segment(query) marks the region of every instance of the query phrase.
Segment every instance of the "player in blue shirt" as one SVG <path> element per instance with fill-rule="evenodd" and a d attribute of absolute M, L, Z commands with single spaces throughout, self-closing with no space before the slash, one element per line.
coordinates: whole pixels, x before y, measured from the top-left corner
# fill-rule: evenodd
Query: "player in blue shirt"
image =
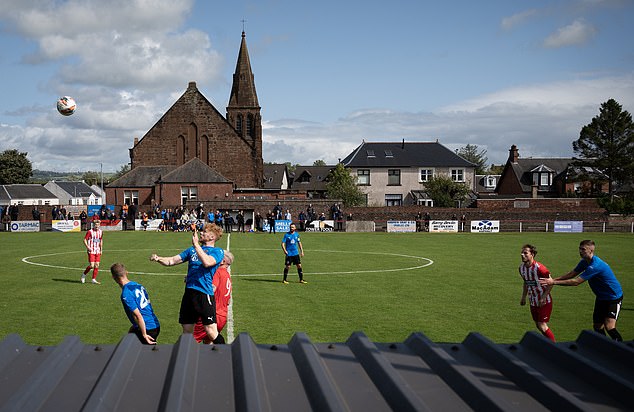
<path fill-rule="evenodd" d="M 299 233 L 296 232 L 296 225 L 292 222 L 289 227 L 289 231 L 284 236 L 281 245 L 285 255 L 285 262 L 284 275 L 282 283 L 284 284 L 288 284 L 287 277 L 291 264 L 293 264 L 297 267 L 297 271 L 299 276 L 299 283 L 304 284 L 308 283 L 303 278 L 303 273 L 300 256 L 304 256 L 303 247 L 300 238 Z"/>
<path fill-rule="evenodd" d="M 591 240 L 583 240 L 578 247 L 581 260 L 574 269 L 567 274 L 554 279 L 550 278 L 539 279 L 542 285 L 577 286 L 586 280 L 596 297 L 593 315 L 593 327 L 596 332 L 605 335 L 606 331 L 611 338 L 617 341 L 622 341 L 622 337 L 616 328 L 616 324 L 623 300 L 623 292 L 621 286 L 609 265 L 594 254 L 596 244 Z"/>
<path fill-rule="evenodd" d="M 156 344 L 156 340 L 160 332 L 160 325 L 157 317 L 154 313 L 148 294 L 145 288 L 141 285 L 128 279 L 128 272 L 122 263 L 114 263 L 110 269 L 113 280 L 122 287 L 121 300 L 126 314 L 132 324 L 129 333 L 134 333 L 143 344 Z"/>
<path fill-rule="evenodd" d="M 194 230 L 192 237 L 192 246 L 179 254 L 171 257 L 161 257 L 154 254 L 149 259 L 165 266 L 172 266 L 188 261 L 188 267 L 186 281 L 186 288 L 181 303 L 178 322 L 182 325 L 183 333 L 193 333 L 195 323 L 200 319 L 212 343 L 224 343 L 224 338 L 218 333 L 213 285 L 213 277 L 224 256 L 223 249 L 215 247 L 215 242 L 221 238 L 223 232 L 221 227 L 213 223 L 206 223 L 200 233 L 200 240 L 198 231 Z"/>

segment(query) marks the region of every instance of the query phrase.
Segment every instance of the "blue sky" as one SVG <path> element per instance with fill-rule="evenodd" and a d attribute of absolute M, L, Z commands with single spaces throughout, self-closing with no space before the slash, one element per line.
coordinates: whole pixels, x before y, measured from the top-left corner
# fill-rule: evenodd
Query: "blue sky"
<path fill-rule="evenodd" d="M 364 141 L 438 141 L 453 150 L 471 143 L 486 151 L 490 163 L 505 163 L 511 144 L 517 145 L 522 157 L 568 157 L 581 128 L 599 114 L 600 104 L 614 97 L 630 114 L 634 109 L 634 0 L 475 1 L 297 1 L 89 0 L 0 0 L 0 83 L 4 96 L 0 104 L 0 151 L 15 149 L 27 153 L 35 168 L 60 171 L 117 170 L 128 161 L 134 137 L 141 138 L 186 89 L 191 80 L 224 115 L 244 23 L 263 119 L 264 132 L 263 155 L 265 162 L 289 162 L 309 165 L 319 158 L 332 165 Z M 79 107 L 71 117 L 59 116 L 54 106 L 60 95 L 74 96 Z"/>

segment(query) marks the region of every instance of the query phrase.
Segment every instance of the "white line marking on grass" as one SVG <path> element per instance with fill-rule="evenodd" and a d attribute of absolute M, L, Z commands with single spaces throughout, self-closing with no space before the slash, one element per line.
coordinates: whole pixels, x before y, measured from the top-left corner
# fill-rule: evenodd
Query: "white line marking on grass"
<path fill-rule="evenodd" d="M 233 281 L 231 284 L 231 295 L 228 307 L 227 314 L 227 321 L 226 325 L 227 331 L 227 342 L 232 343 L 234 339 L 234 332 L 233 309 Z M 227 236 L 227 251 L 231 250 L 230 249 L 230 244 L 231 232 Z M 231 278 L 232 275 L 231 273 L 232 271 L 230 265 L 228 269 Z"/>

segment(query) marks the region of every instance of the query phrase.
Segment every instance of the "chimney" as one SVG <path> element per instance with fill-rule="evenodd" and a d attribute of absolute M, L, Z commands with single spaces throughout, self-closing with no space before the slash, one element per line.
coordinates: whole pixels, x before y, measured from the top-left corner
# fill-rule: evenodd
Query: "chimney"
<path fill-rule="evenodd" d="M 402 149 L 404 149 L 404 147 L 405 141 L 403 137 L 402 142 Z"/>
<path fill-rule="evenodd" d="M 535 199 L 538 197 L 538 186 L 536 185 L 532 185 L 531 190 L 531 196 L 534 200 Z"/>
<path fill-rule="evenodd" d="M 508 161 L 512 163 L 517 163 L 519 158 L 519 152 L 516 145 L 512 145 L 509 151 L 509 156 Z"/>
<path fill-rule="evenodd" d="M 136 146 L 137 145 L 139 140 L 138 141 L 138 137 L 135 137 L 134 140 L 133 146 Z"/>

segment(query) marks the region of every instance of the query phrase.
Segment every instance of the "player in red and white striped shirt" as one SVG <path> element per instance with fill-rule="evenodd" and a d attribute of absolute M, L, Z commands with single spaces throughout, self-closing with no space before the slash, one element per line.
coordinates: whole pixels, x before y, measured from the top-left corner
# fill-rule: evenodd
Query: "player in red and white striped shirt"
<path fill-rule="evenodd" d="M 550 278 L 550 271 L 541 263 L 536 261 L 537 250 L 535 246 L 527 244 L 522 247 L 521 254 L 522 263 L 519 267 L 519 272 L 524 281 L 522 296 L 520 303 L 523 307 L 526 303 L 526 297 L 529 296 L 531 314 L 536 326 L 544 336 L 555 342 L 555 338 L 547 323 L 549 322 L 552 310 L 552 298 L 550 294 L 551 286 L 541 286 L 539 280 L 541 278 Z"/>
<path fill-rule="evenodd" d="M 96 279 L 98 273 L 100 260 L 103 246 L 103 233 L 100 227 L 100 220 L 94 220 L 92 229 L 88 230 L 84 238 L 84 243 L 88 253 L 88 260 L 89 264 L 84 271 L 81 277 L 81 283 L 85 283 L 85 275 L 92 269 L 93 272 L 92 277 L 92 283 L 97 284 L 101 284 Z"/>

